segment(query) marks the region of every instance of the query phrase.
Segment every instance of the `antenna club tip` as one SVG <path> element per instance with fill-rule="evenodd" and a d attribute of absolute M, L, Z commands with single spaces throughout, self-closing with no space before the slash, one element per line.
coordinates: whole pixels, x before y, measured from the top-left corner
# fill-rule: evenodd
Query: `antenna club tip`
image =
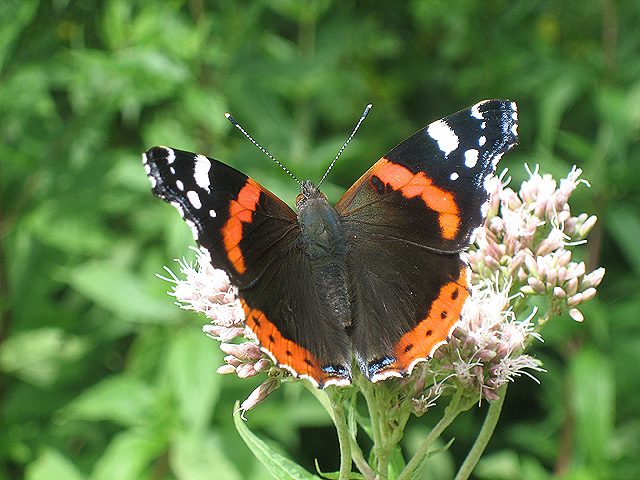
<path fill-rule="evenodd" d="M 371 103 L 370 103 L 366 106 L 366 110 L 367 108 L 368 110 L 372 108 L 373 104 Z"/>
<path fill-rule="evenodd" d="M 232 115 L 228 112 L 225 112 L 224 115 L 228 120 L 231 116 Z"/>

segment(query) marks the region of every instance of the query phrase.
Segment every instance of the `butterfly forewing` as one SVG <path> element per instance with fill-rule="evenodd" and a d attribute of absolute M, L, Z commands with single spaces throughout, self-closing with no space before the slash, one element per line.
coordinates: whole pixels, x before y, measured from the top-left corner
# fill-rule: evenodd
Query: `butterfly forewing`
<path fill-rule="evenodd" d="M 300 230 L 295 213 L 283 202 L 252 179 L 225 164 L 204 156 L 166 147 L 154 147 L 145 153 L 143 160 L 155 194 L 176 207 L 185 221 L 190 226 L 199 245 L 209 253 L 212 265 L 225 271 L 239 291 L 247 325 L 276 363 L 288 369 L 294 374 L 307 377 L 319 385 L 348 383 L 350 379 L 350 350 L 348 337 L 336 326 L 326 320 L 328 307 L 322 303 L 309 270 L 310 266 L 300 241 Z"/>
<path fill-rule="evenodd" d="M 351 334 L 354 348 L 364 373 L 373 380 L 409 373 L 416 361 L 428 358 L 435 347 L 445 340 L 457 320 L 467 295 L 467 268 L 459 253 L 468 246 L 473 232 L 483 222 L 488 195 L 485 182 L 494 172 L 499 158 L 517 142 L 517 111 L 514 102 L 490 99 L 430 124 L 397 146 L 384 156 L 351 187 L 335 208 L 341 216 L 349 251 L 349 268 L 354 284 L 353 307 L 355 328 Z"/>

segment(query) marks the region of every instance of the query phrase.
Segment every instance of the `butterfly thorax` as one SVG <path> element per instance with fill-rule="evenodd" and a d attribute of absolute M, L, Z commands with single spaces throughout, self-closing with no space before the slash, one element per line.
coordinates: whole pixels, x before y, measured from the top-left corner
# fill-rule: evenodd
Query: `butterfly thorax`
<path fill-rule="evenodd" d="M 311 272 L 316 289 L 322 300 L 330 309 L 335 316 L 335 320 L 342 326 L 348 327 L 351 323 L 348 281 L 348 272 L 346 260 L 347 249 L 343 229 L 338 215 L 334 208 L 329 204 L 325 195 L 314 185 L 309 180 L 302 183 L 302 191 L 296 202 L 298 222 L 301 230 L 301 237 L 302 247 L 310 260 Z"/>

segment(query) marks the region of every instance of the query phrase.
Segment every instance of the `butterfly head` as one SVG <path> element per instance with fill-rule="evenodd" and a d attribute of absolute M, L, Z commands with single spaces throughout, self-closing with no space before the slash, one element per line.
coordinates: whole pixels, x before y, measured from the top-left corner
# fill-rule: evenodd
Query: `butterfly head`
<path fill-rule="evenodd" d="M 320 191 L 318 187 L 310 180 L 306 180 L 301 183 L 301 193 L 297 196 L 296 201 L 296 208 L 299 210 L 304 206 L 311 201 L 315 199 L 320 199 L 320 201 L 326 202 L 328 201 L 326 195 Z"/>

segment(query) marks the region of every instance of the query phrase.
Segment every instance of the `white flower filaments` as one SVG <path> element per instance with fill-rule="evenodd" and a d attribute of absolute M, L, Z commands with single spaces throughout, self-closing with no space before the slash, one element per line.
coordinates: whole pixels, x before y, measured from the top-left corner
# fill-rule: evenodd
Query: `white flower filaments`
<path fill-rule="evenodd" d="M 203 331 L 209 336 L 221 342 L 220 348 L 226 355 L 224 359 L 226 363 L 216 370 L 221 374 L 235 374 L 241 378 L 248 378 L 273 368 L 273 363 L 262 351 L 244 324 L 245 317 L 237 295 L 237 289 L 232 286 L 226 273 L 212 266 L 210 256 L 206 250 L 193 248 L 197 256 L 195 266 L 183 259 L 177 260 L 184 279 L 178 278 L 169 268 L 165 267 L 171 278 L 161 277 L 175 284 L 170 294 L 177 299 L 177 304 L 182 308 L 202 313 L 212 322 L 203 326 Z M 241 410 L 248 410 L 262 401 L 279 386 L 279 378 L 270 378 L 253 391 L 241 406 Z"/>
<path fill-rule="evenodd" d="M 597 219 L 586 214 L 572 215 L 567 201 L 579 184 L 587 182 L 578 178 L 582 172 L 574 167 L 566 178 L 557 183 L 550 175 L 541 175 L 535 169 L 517 193 L 495 177 L 487 183 L 491 196 L 487 220 L 477 232 L 476 241 L 467 254 L 472 271 L 472 293 L 463 310 L 462 317 L 449 342 L 437 351 L 432 361 L 417 367 L 408 379 L 388 381 L 408 385 L 415 414 L 422 414 L 441 395 L 460 390 L 469 401 L 496 400 L 501 386 L 519 376 L 542 370 L 539 361 L 524 352 L 533 339 L 542 340 L 538 332 L 541 326 L 552 317 L 567 311 L 573 319 L 581 321 L 583 317 L 577 306 L 593 297 L 604 275 L 603 267 L 586 274 L 586 263 L 572 261 L 572 247 L 583 242 Z M 222 342 L 220 348 L 226 353 L 225 364 L 218 369 L 219 374 L 233 374 L 244 378 L 268 371 L 268 378 L 240 406 L 246 411 L 265 399 L 289 374 L 273 365 L 244 325 L 244 315 L 235 290 L 224 272 L 211 266 L 208 252 L 197 249 L 197 266 L 192 265 L 183 260 L 179 262 L 184 281 L 172 274 L 173 292 L 181 307 L 203 313 L 212 321 L 202 328 L 208 335 Z M 535 318 L 527 300 L 531 296 L 546 297 L 549 306 Z"/>

